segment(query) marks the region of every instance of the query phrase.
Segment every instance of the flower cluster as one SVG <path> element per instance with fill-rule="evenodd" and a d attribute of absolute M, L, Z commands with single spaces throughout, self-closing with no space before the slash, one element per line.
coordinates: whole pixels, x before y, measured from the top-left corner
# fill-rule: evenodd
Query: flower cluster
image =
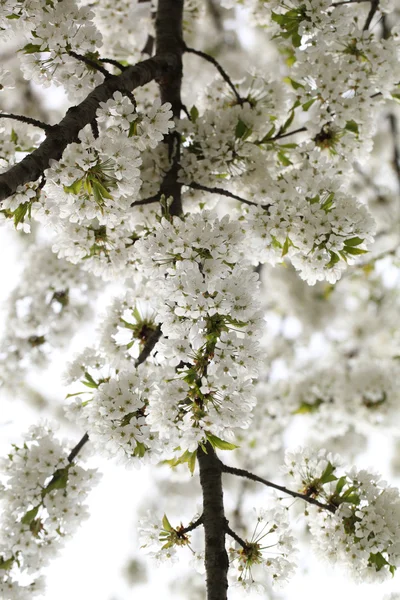
<path fill-rule="evenodd" d="M 229 549 L 230 563 L 233 568 L 230 575 L 235 586 L 239 586 L 248 592 L 255 591 L 261 593 L 266 592 L 262 582 L 262 578 L 269 580 L 275 585 L 281 585 L 289 579 L 296 567 L 295 561 L 296 549 L 294 545 L 294 539 L 290 531 L 287 515 L 287 510 L 282 507 L 278 507 L 273 510 L 260 509 L 256 511 L 257 521 L 254 531 L 250 540 L 245 540 L 244 546 L 236 542 L 235 547 Z"/>
<path fill-rule="evenodd" d="M 400 563 L 400 547 L 399 542 L 400 524 L 400 495 L 398 490 L 389 486 L 375 474 L 367 471 L 352 469 L 340 475 L 338 471 L 338 459 L 322 450 L 315 456 L 311 450 L 300 450 L 287 454 L 285 470 L 295 480 L 298 490 L 310 498 L 325 502 L 328 510 L 324 511 L 311 509 L 310 527 L 313 538 L 313 543 L 319 554 L 344 566 L 355 580 L 362 581 L 381 581 L 393 575 Z"/>
<path fill-rule="evenodd" d="M 47 364 L 51 352 L 65 345 L 84 318 L 89 318 L 88 300 L 92 297 L 97 285 L 93 277 L 67 262 L 56 257 L 47 246 L 38 244 L 31 247 L 32 251 L 22 276 L 20 285 L 14 290 L 9 299 L 9 307 L 5 331 L 0 347 L 1 375 L 1 384 L 11 388 L 22 383 L 21 373 L 28 367 L 33 365 L 42 367 Z"/>
<path fill-rule="evenodd" d="M 35 195 L 30 205 L 27 198 L 23 197 L 24 206 L 29 208 L 33 217 L 56 231 L 57 238 L 53 248 L 62 257 L 74 263 L 81 261 L 85 269 L 91 270 L 95 275 L 103 275 L 108 278 L 127 275 L 134 262 L 128 251 L 139 235 L 135 230 L 143 228 L 138 221 L 139 214 L 133 203 L 138 197 L 141 185 L 140 168 L 142 160 L 140 150 L 154 148 L 174 124 L 171 118 L 170 104 L 156 104 L 146 112 L 138 113 L 130 99 L 115 91 L 114 98 L 103 104 L 97 113 L 101 133 L 94 132 L 88 127 L 79 133 L 80 142 L 70 144 L 60 161 L 51 161 L 51 165 L 46 174 L 46 183 L 39 198 Z"/>
<path fill-rule="evenodd" d="M 28 599 L 41 592 L 41 580 L 36 577 L 62 546 L 64 539 L 71 535 L 87 515 L 85 499 L 97 476 L 94 470 L 87 470 L 69 461 L 65 443 L 60 443 L 54 436 L 52 429 L 47 425 L 31 427 L 22 446 L 14 445 L 7 458 L 0 461 L 0 499 L 2 507 L 0 545 L 0 596 L 6 598 Z M 26 585 L 20 583 L 19 576 L 22 572 L 26 577 Z"/>
<path fill-rule="evenodd" d="M 176 562 L 177 558 L 176 551 L 177 547 L 187 546 L 196 555 L 190 546 L 190 536 L 186 533 L 182 524 L 174 529 L 165 514 L 162 521 L 148 511 L 147 516 L 139 520 L 138 532 L 139 534 L 139 543 L 146 553 L 159 563 L 172 560 Z"/>
<path fill-rule="evenodd" d="M 208 440 L 217 447 L 234 448 L 225 438 L 232 439 L 236 429 L 248 427 L 255 399 L 252 393 L 252 381 L 257 375 L 260 356 L 259 342 L 261 315 L 254 298 L 258 277 L 242 257 L 245 240 L 238 225 L 226 217 L 220 220 L 214 214 L 206 212 L 169 220 L 163 218 L 153 231 L 135 243 L 135 257 L 148 286 L 153 290 L 151 301 L 143 304 L 142 313 L 152 310 L 150 320 L 138 311 L 136 300 L 131 296 L 132 304 L 128 303 L 129 296 L 111 309 L 107 337 L 103 333 L 100 347 L 103 365 L 110 365 L 109 352 L 112 345 L 112 363 L 118 371 L 96 375 L 90 367 L 89 387 L 97 388 L 91 401 L 76 401 L 73 410 L 99 447 L 138 463 L 146 454 L 160 460 L 162 454 L 167 458 L 182 455 L 193 467 L 198 444 Z M 129 351 L 134 344 L 141 350 L 155 333 L 159 323 L 163 337 L 153 352 L 152 362 L 158 367 L 144 365 L 132 373 L 134 359 Z M 83 368 L 84 384 L 88 385 L 88 375 Z M 128 344 L 122 342 L 128 333 Z M 77 379 L 83 373 L 78 370 Z"/>

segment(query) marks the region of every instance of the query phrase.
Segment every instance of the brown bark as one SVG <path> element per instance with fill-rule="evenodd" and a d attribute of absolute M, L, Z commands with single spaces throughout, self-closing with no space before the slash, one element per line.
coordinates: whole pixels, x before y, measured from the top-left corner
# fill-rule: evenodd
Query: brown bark
<path fill-rule="evenodd" d="M 227 522 L 224 511 L 221 463 L 211 445 L 208 441 L 204 451 L 199 447 L 197 454 L 200 472 L 200 479 L 203 495 L 203 525 L 205 533 L 205 558 L 207 585 L 207 600 L 226 600 L 228 585 L 227 577 L 229 562 L 225 546 L 225 535 Z"/>
<path fill-rule="evenodd" d="M 111 77 L 95 88 L 79 105 L 71 107 L 67 112 L 64 118 L 47 133 L 46 138 L 39 147 L 17 164 L 4 173 L 0 175 L 0 202 L 15 192 L 18 186 L 30 182 L 36 181 L 48 167 L 51 159 L 59 160 L 67 146 L 76 140 L 80 130 L 94 120 L 100 102 L 105 102 L 112 97 L 115 91 L 131 91 L 155 79 L 160 80 L 171 75 L 176 70 L 180 71 L 180 63 L 178 55 L 170 53 L 162 56 L 159 55 L 127 68 L 120 75 Z"/>
<path fill-rule="evenodd" d="M 158 79 L 162 103 L 170 102 L 175 121 L 179 119 L 182 106 L 181 95 L 183 42 L 182 33 L 183 0 L 159 0 L 156 18 L 156 55 L 172 57 L 177 68 Z M 169 155 L 171 162 L 170 168 L 166 174 L 160 187 L 160 194 L 174 198 L 168 212 L 172 215 L 182 215 L 182 202 L 181 193 L 182 185 L 178 180 L 180 153 L 180 135 L 172 131 L 164 140 L 168 145 Z"/>

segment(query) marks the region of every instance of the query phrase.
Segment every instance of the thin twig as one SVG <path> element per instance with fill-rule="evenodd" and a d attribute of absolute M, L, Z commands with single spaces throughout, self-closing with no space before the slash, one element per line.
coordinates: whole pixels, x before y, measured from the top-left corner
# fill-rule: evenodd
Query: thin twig
<path fill-rule="evenodd" d="M 97 61 L 105 63 L 110 64 L 116 67 L 122 71 L 128 68 L 128 67 L 123 65 L 118 61 L 113 59 L 103 58 L 98 58 Z"/>
<path fill-rule="evenodd" d="M 388 115 L 393 143 L 393 158 L 392 162 L 394 170 L 396 174 L 399 190 L 400 188 L 400 155 L 398 141 L 398 128 L 396 116 L 392 113 Z"/>
<path fill-rule="evenodd" d="M 373 18 L 375 15 L 378 9 L 379 5 L 379 0 L 371 0 L 371 6 L 365 23 L 363 28 L 363 32 L 368 30 Z"/>
<path fill-rule="evenodd" d="M 270 138 L 264 142 L 261 141 L 263 140 L 255 140 L 253 143 L 257 145 L 269 143 L 281 139 L 294 135 L 298 133 L 307 131 L 307 127 L 302 127 L 295 130 L 285 133 L 280 134 L 280 133 Z"/>
<path fill-rule="evenodd" d="M 83 55 L 77 53 L 71 50 L 67 53 L 77 60 L 78 60 L 84 63 L 88 66 L 98 71 L 104 75 L 106 79 L 112 76 L 110 72 L 95 61 Z"/>
<path fill-rule="evenodd" d="M 201 515 L 197 520 L 191 523 L 187 527 L 180 529 L 176 530 L 178 531 L 178 535 L 181 534 L 185 534 L 195 529 L 203 523 L 203 515 Z"/>
<path fill-rule="evenodd" d="M 249 548 L 248 547 L 248 544 L 237 534 L 230 528 L 227 520 L 225 527 L 226 532 L 236 541 L 245 549 Z"/>
<path fill-rule="evenodd" d="M 153 196 L 143 199 L 132 202 L 130 206 L 132 207 L 146 205 L 154 203 L 159 201 L 161 197 L 161 193 L 159 192 Z"/>
<path fill-rule="evenodd" d="M 247 100 L 241 97 L 231 79 L 224 69 L 216 59 L 210 55 L 204 52 L 189 47 L 185 45 L 184 47 L 184 51 L 190 53 L 197 55 L 214 65 L 215 67 L 229 86 L 233 92 L 239 104 L 242 105 Z"/>
<path fill-rule="evenodd" d="M 208 187 L 201 184 L 194 182 L 187 184 L 183 184 L 187 187 L 198 190 L 221 195 L 235 199 L 239 201 L 248 205 L 262 207 L 260 208 L 268 209 L 270 205 L 261 205 L 254 202 L 248 200 L 237 195 L 222 188 L 214 187 Z"/>
<path fill-rule="evenodd" d="M 67 458 L 68 462 L 72 463 L 75 458 L 83 447 L 89 440 L 89 436 L 87 432 L 84 435 L 78 443 L 71 451 Z"/>
<path fill-rule="evenodd" d="M 319 501 L 304 494 L 290 490 L 282 486 L 275 484 L 256 475 L 246 470 L 230 467 L 222 463 L 221 462 L 221 467 L 223 472 L 242 477 L 255 481 L 262 483 L 267 486 L 278 490 L 293 497 L 302 499 L 307 502 L 311 504 L 315 505 L 322 509 L 327 510 L 330 512 L 335 513 L 336 509 L 333 505 L 326 504 Z"/>
<path fill-rule="evenodd" d="M 15 120 L 29 124 L 33 125 L 42 129 L 47 132 L 51 130 L 52 126 L 41 121 L 33 118 L 20 115 L 4 113 L 0 113 L 0 118 L 6 118 Z"/>

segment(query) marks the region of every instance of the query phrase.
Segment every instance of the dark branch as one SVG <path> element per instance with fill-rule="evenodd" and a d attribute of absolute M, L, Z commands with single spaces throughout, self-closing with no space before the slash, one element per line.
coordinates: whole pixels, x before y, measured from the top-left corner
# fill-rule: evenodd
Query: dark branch
<path fill-rule="evenodd" d="M 0 113 L 0 118 L 7 118 L 33 125 L 42 129 L 47 132 L 51 131 L 52 126 L 41 121 L 33 118 L 20 115 L 10 114 L 4 113 Z"/>
<path fill-rule="evenodd" d="M 242 98 L 238 92 L 230 77 L 216 59 L 215 59 L 210 55 L 206 53 L 196 49 L 190 48 L 185 45 L 184 48 L 185 52 L 191 53 L 197 55 L 207 61 L 214 65 L 222 77 L 229 86 L 233 92 L 237 100 L 238 104 L 242 105 L 247 99 Z"/>
<path fill-rule="evenodd" d="M 143 199 L 132 202 L 130 206 L 132 207 L 146 205 L 158 202 L 159 201 L 161 197 L 161 193 L 159 192 L 153 196 Z"/>
<path fill-rule="evenodd" d="M 275 136 L 274 136 L 267 140 L 267 143 L 271 141 L 273 141 L 285 138 L 294 135 L 298 133 L 307 131 L 307 127 L 302 127 L 295 130 L 289 132 L 283 133 L 279 133 Z M 253 142 L 256 143 L 258 142 Z"/>
<path fill-rule="evenodd" d="M 158 78 L 162 103 L 170 102 L 173 114 L 175 120 L 179 119 L 182 106 L 181 95 L 183 42 L 182 35 L 183 0 L 159 0 L 155 23 L 156 35 L 156 55 L 174 55 L 177 66 L 173 73 L 169 73 L 165 76 Z M 178 216 L 182 214 L 182 202 L 181 193 L 182 185 L 178 179 L 180 156 L 180 136 L 175 132 L 171 132 L 163 139 L 168 146 L 168 152 L 171 163 L 168 171 L 163 178 L 160 188 L 160 194 L 172 199 L 172 203 L 169 208 L 169 214 Z"/>
<path fill-rule="evenodd" d="M 227 593 L 228 585 L 227 576 L 229 565 L 229 561 L 225 546 L 226 520 L 224 510 L 222 480 L 222 465 L 210 443 L 206 443 L 204 451 L 200 446 L 197 452 L 200 474 L 200 479 L 203 495 L 203 523 L 205 534 L 205 559 L 207 586 L 207 600 L 227 600 Z"/>
<path fill-rule="evenodd" d="M 249 548 L 248 547 L 247 543 L 229 527 L 228 522 L 227 520 L 226 522 L 225 529 L 227 533 L 245 549 Z"/>
<path fill-rule="evenodd" d="M 79 132 L 96 117 L 96 112 L 101 102 L 105 102 L 112 97 L 115 91 L 131 91 L 152 81 L 172 74 L 180 66 L 176 55 L 170 53 L 164 56 L 155 56 L 126 69 L 119 75 L 110 77 L 92 91 L 79 105 L 71 107 L 58 125 L 53 126 L 40 146 L 21 161 L 4 173 L 0 174 L 0 201 L 13 194 L 18 186 L 38 179 L 48 167 L 50 159 L 59 160 L 67 146 L 76 140 Z"/>
<path fill-rule="evenodd" d="M 379 5 L 379 0 L 371 0 L 371 6 L 365 23 L 363 29 L 363 31 L 367 31 L 369 28 L 373 18 L 375 15 L 378 9 Z"/>
<path fill-rule="evenodd" d="M 113 59 L 103 58 L 99 58 L 98 61 L 103 63 L 110 64 L 116 67 L 122 71 L 126 70 L 127 68 L 128 67 L 123 65 L 118 61 Z"/>
<path fill-rule="evenodd" d="M 222 188 L 214 187 L 209 187 L 199 184 L 195 182 L 192 182 L 184 185 L 189 188 L 207 192 L 221 195 L 237 200 L 248 205 L 255 206 L 259 206 L 266 209 L 270 206 L 268 205 L 261 205 L 254 202 L 248 200 L 237 195 Z"/>
<path fill-rule="evenodd" d="M 223 472 L 242 477 L 261 483 L 267 486 L 280 491 L 295 498 L 299 498 L 322 509 L 335 513 L 336 509 L 333 505 L 325 504 L 304 494 L 290 490 L 282 486 L 275 484 L 256 475 L 246 470 L 230 467 L 222 463 L 221 464 L 222 473 Z"/>
<path fill-rule="evenodd" d="M 393 143 L 393 158 L 392 162 L 393 166 L 396 176 L 398 185 L 400 191 L 400 154 L 398 142 L 398 128 L 396 116 L 392 113 L 388 115 Z"/>
<path fill-rule="evenodd" d="M 71 50 L 68 53 L 70 56 L 86 64 L 90 68 L 98 71 L 104 75 L 106 79 L 110 77 L 111 77 L 111 73 L 106 69 L 100 65 L 95 61 L 83 55 L 77 53 Z"/>
<path fill-rule="evenodd" d="M 72 463 L 75 458 L 83 447 L 89 440 L 89 436 L 86 432 L 84 435 L 78 443 L 72 450 L 68 456 L 67 459 L 69 463 Z"/>
<path fill-rule="evenodd" d="M 161 336 L 161 329 L 158 325 L 157 329 L 150 334 L 141 352 L 135 362 L 135 367 L 137 367 L 145 361 L 149 356 Z"/>
<path fill-rule="evenodd" d="M 186 527 L 181 529 L 176 530 L 178 531 L 178 534 L 185 534 L 195 529 L 203 523 L 203 515 L 202 515 L 195 521 L 190 523 L 191 524 Z"/>

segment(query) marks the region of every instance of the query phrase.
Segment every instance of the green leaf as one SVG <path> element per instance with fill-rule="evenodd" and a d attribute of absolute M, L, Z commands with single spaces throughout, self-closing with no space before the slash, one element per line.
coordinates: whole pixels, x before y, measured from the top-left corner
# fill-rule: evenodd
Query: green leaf
<path fill-rule="evenodd" d="M 312 413 L 316 412 L 321 404 L 323 404 L 323 400 L 319 399 L 317 399 L 315 403 L 302 402 L 299 407 L 292 413 L 295 414 L 303 414 Z"/>
<path fill-rule="evenodd" d="M 308 111 L 309 109 L 314 103 L 317 99 L 318 98 L 313 98 L 302 104 L 302 107 L 304 111 Z"/>
<path fill-rule="evenodd" d="M 380 552 L 376 553 L 370 553 L 368 561 L 369 564 L 375 566 L 376 571 L 380 571 L 384 566 L 389 565 L 389 563 L 383 556 Z"/>
<path fill-rule="evenodd" d="M 347 481 L 347 477 L 345 476 L 341 476 L 337 481 L 336 487 L 335 490 L 335 494 L 337 494 L 339 495 L 342 491 Z"/>
<path fill-rule="evenodd" d="M 12 566 L 15 559 L 15 557 L 12 557 L 6 560 L 1 556 L 0 557 L 0 570 L 9 570 Z"/>
<path fill-rule="evenodd" d="M 35 519 L 39 510 L 40 506 L 39 504 L 38 506 L 37 506 L 30 510 L 22 517 L 21 522 L 22 523 L 28 525 Z"/>
<path fill-rule="evenodd" d="M 36 53 L 41 51 L 41 44 L 37 44 L 29 43 L 22 48 L 23 53 L 28 54 Z"/>
<path fill-rule="evenodd" d="M 239 447 L 239 446 L 223 440 L 218 437 L 206 432 L 206 436 L 208 440 L 214 448 L 217 448 L 223 450 L 233 450 Z"/>
<path fill-rule="evenodd" d="M 289 166 L 293 164 L 282 150 L 277 153 L 277 155 L 279 162 L 285 166 Z"/>
<path fill-rule="evenodd" d="M 323 484 L 328 483 L 332 481 L 336 481 L 337 477 L 333 475 L 334 472 L 336 467 L 329 462 L 328 463 L 328 464 L 324 471 L 319 479 L 320 483 Z"/>
<path fill-rule="evenodd" d="M 345 129 L 353 133 L 358 136 L 359 132 L 359 128 L 357 123 L 353 120 L 350 120 L 346 122 Z"/>
<path fill-rule="evenodd" d="M 355 504 L 355 505 L 359 505 L 360 501 L 360 497 L 357 493 L 353 493 L 347 494 L 347 491 L 342 497 L 341 502 Z"/>
<path fill-rule="evenodd" d="M 346 240 L 345 245 L 348 246 L 356 246 L 364 242 L 364 239 L 359 237 L 354 237 Z"/>
<path fill-rule="evenodd" d="M 136 446 L 133 452 L 133 455 L 138 457 L 141 458 L 145 455 L 147 448 L 145 444 L 136 440 Z"/>
<path fill-rule="evenodd" d="M 281 256 L 284 257 L 288 252 L 290 247 L 294 245 L 293 244 L 288 235 L 286 238 L 283 247 Z"/>
<path fill-rule="evenodd" d="M 331 268 L 340 261 L 340 256 L 334 252 L 332 251 L 330 251 L 330 255 L 331 259 L 327 265 L 326 264 L 326 268 Z"/>
<path fill-rule="evenodd" d="M 276 130 L 276 126 L 273 124 L 271 128 L 265 136 L 260 140 L 260 144 L 262 144 L 266 142 L 272 137 Z"/>
<path fill-rule="evenodd" d="M 367 253 L 369 251 L 351 246 L 348 246 L 346 242 L 343 249 L 343 253 L 344 252 L 351 255 L 359 255 Z"/>
<path fill-rule="evenodd" d="M 135 120 L 131 122 L 129 130 L 128 137 L 132 137 L 137 135 L 137 121 L 135 118 Z"/>
<path fill-rule="evenodd" d="M 321 207 L 326 213 L 330 211 L 333 205 L 333 202 L 335 194 L 332 192 L 331 192 L 321 206 Z"/>
<path fill-rule="evenodd" d="M 66 193 L 70 193 L 76 195 L 80 193 L 82 186 L 82 179 L 78 179 L 69 186 L 63 186 L 63 188 Z"/>
<path fill-rule="evenodd" d="M 16 209 L 13 214 L 14 216 L 14 224 L 16 228 L 18 226 L 17 225 L 25 220 L 25 216 L 27 215 L 29 206 L 30 204 L 31 203 L 27 202 L 26 203 L 19 205 Z"/>
<path fill-rule="evenodd" d="M 18 143 L 18 136 L 14 129 L 12 129 L 10 138 L 13 143 L 16 144 Z"/>
<path fill-rule="evenodd" d="M 251 134 L 252 133 L 252 129 L 247 126 L 240 118 L 235 129 L 235 138 L 244 140 L 248 138 Z"/>
<path fill-rule="evenodd" d="M 68 472 L 69 466 L 65 467 L 66 468 L 56 470 L 52 479 L 45 489 L 42 492 L 42 497 L 45 497 L 49 493 L 54 490 L 61 489 L 65 489 L 67 485 L 68 481 Z"/>
<path fill-rule="evenodd" d="M 90 374 L 89 372 L 85 371 L 86 382 L 84 379 L 82 382 L 85 386 L 92 388 L 96 388 L 97 389 L 99 385 L 93 378 Z"/>
<path fill-rule="evenodd" d="M 192 452 L 187 462 L 188 462 L 188 466 L 191 474 L 193 476 L 195 469 L 196 464 L 197 450 L 193 451 L 195 452 Z"/>
<path fill-rule="evenodd" d="M 305 86 L 289 77 L 285 77 L 284 80 L 284 82 L 288 83 L 296 90 L 300 88 L 303 88 L 303 90 Z"/>
<path fill-rule="evenodd" d="M 195 105 L 191 107 L 190 113 L 190 117 L 192 122 L 195 123 L 197 120 L 199 116 L 199 112 L 196 106 Z"/>
<path fill-rule="evenodd" d="M 171 532 L 174 531 L 174 530 L 169 521 L 166 515 L 164 514 L 162 521 L 162 523 L 164 530 Z"/>
<path fill-rule="evenodd" d="M 280 129 L 280 132 L 278 133 L 285 133 L 288 129 L 293 121 L 295 114 L 294 110 L 292 110 L 291 113 L 288 118 Z"/>

